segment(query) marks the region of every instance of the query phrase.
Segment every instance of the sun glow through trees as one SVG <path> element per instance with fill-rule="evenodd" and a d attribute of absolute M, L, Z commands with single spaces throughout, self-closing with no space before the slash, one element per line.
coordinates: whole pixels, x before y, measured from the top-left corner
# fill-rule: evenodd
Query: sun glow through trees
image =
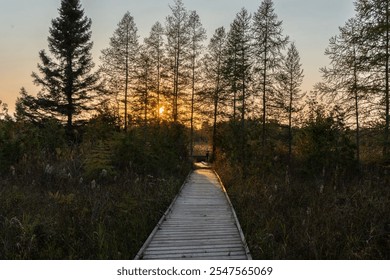
<path fill-rule="evenodd" d="M 163 106 L 159 108 L 159 114 L 162 115 L 163 114 L 165 110 L 164 106 Z"/>

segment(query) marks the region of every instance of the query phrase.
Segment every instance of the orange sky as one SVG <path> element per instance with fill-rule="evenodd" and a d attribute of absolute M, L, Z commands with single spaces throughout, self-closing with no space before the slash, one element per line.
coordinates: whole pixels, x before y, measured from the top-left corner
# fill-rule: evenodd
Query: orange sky
<path fill-rule="evenodd" d="M 36 65 L 39 61 L 38 54 L 41 49 L 47 49 L 47 38 L 52 19 L 58 16 L 57 10 L 60 5 L 60 0 L 20 0 L 14 1 L 0 0 L 0 100 L 8 104 L 12 114 L 16 99 L 22 86 L 26 88 L 29 93 L 36 93 L 39 89 L 32 84 L 31 72 L 37 71 Z M 353 0 L 274 0 L 275 10 L 280 20 L 284 20 L 283 27 L 285 32 L 296 45 L 300 53 L 303 65 L 305 77 L 302 89 L 308 91 L 312 89 L 312 85 L 320 80 L 319 68 L 327 64 L 327 59 L 323 54 L 330 37 L 338 33 L 338 26 L 343 25 L 346 20 L 354 15 L 353 6 Z M 105 1 L 101 0 L 81 0 L 86 15 L 94 21 L 92 27 L 94 44 L 93 55 L 95 63 L 99 64 L 100 51 L 108 46 L 108 42 L 117 24 L 124 14 L 128 10 L 135 19 L 141 37 L 140 42 L 148 34 L 152 25 L 158 20 L 165 24 L 165 18 L 170 12 L 168 4 L 173 4 L 173 0 L 150 0 L 146 1 L 128 0 Z M 217 27 L 224 26 L 228 29 L 230 23 L 243 6 L 253 13 L 260 7 L 261 0 L 183 0 L 187 9 L 197 11 L 210 38 Z"/>

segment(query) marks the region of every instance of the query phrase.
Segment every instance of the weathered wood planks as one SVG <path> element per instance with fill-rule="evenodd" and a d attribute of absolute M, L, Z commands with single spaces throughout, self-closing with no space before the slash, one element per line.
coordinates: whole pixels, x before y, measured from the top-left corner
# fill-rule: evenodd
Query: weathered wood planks
<path fill-rule="evenodd" d="M 190 174 L 178 195 L 173 202 L 134 259 L 222 259 L 251 259 L 251 255 L 247 246 L 236 215 L 224 188 L 217 174 L 212 169 L 197 169 Z"/>

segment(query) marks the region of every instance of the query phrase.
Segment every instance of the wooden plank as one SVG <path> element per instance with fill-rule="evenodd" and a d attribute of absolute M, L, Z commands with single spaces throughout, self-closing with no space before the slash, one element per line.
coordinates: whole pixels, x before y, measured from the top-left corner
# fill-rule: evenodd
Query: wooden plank
<path fill-rule="evenodd" d="M 235 213 L 230 201 L 220 180 L 216 173 L 209 169 L 199 169 L 191 173 L 182 187 L 180 191 L 137 255 L 135 259 L 251 259 L 251 257 L 244 238 Z"/>
<path fill-rule="evenodd" d="M 177 248 L 182 250 L 188 248 L 195 248 L 193 247 L 200 248 L 204 248 L 202 247 L 211 248 L 224 247 L 228 248 L 231 246 L 238 246 L 242 247 L 242 243 L 240 239 L 235 241 L 230 241 L 228 245 L 226 242 L 224 242 L 220 244 L 213 243 L 213 244 L 208 243 L 202 244 L 196 244 L 196 245 L 185 243 L 177 243 L 173 244 L 172 242 L 168 244 L 169 243 L 163 244 L 155 244 L 157 243 L 150 244 L 146 250 L 157 250 L 162 249 L 160 250 L 171 249 L 177 249 Z"/>
<path fill-rule="evenodd" d="M 161 235 L 168 233 L 179 233 L 183 232 L 184 233 L 193 232 L 196 234 L 204 232 L 213 233 L 218 233 L 228 235 L 230 231 L 231 232 L 235 232 L 237 228 L 229 227 L 217 227 L 213 228 L 199 227 L 190 226 L 186 227 L 176 227 L 176 230 L 171 228 L 165 227 L 162 228 L 161 233 L 158 234 Z"/>
<path fill-rule="evenodd" d="M 148 256 L 144 259 L 170 259 L 174 258 L 174 259 L 178 258 L 185 259 L 195 259 L 204 258 L 206 257 L 207 259 L 212 258 L 225 259 L 229 259 L 244 258 L 245 254 L 241 251 L 239 252 L 225 252 L 227 251 L 221 252 L 202 252 L 198 253 L 194 252 L 186 253 L 176 253 L 160 254 L 146 255 Z"/>
<path fill-rule="evenodd" d="M 173 242 L 188 241 L 188 243 L 193 242 L 201 241 L 203 242 L 212 240 L 214 243 L 215 241 L 222 242 L 220 241 L 226 242 L 227 240 L 231 241 L 232 240 L 241 240 L 238 238 L 233 239 L 232 237 L 230 238 L 225 237 L 225 239 L 222 235 L 216 236 L 211 236 L 207 234 L 199 235 L 191 235 L 187 234 L 189 235 L 185 235 L 165 236 L 156 236 L 155 238 L 156 242 L 158 241 L 159 243 L 166 242 Z"/>
<path fill-rule="evenodd" d="M 237 244 L 233 246 L 224 244 L 224 245 L 220 244 L 219 245 L 211 246 L 205 246 L 207 245 L 200 246 L 194 247 L 196 246 L 192 246 L 170 247 L 151 247 L 146 250 L 146 252 L 151 253 L 172 252 L 198 252 L 196 251 L 205 252 L 211 252 L 211 251 L 215 252 L 234 251 L 238 251 L 242 252 L 242 246 L 241 244 Z"/>
<path fill-rule="evenodd" d="M 239 237 L 231 237 L 222 239 L 220 238 L 214 238 L 210 237 L 208 238 L 197 239 L 183 240 L 161 240 L 155 239 L 153 243 L 152 241 L 149 245 L 150 246 L 160 246 L 169 244 L 172 245 L 197 245 L 218 244 L 220 245 L 227 244 L 230 242 L 237 242 L 241 240 Z"/>
<path fill-rule="evenodd" d="M 237 243 L 223 244 L 215 245 L 211 246 L 209 245 L 195 246 L 197 247 L 185 245 L 186 246 L 181 246 L 161 247 L 152 247 L 150 246 L 145 250 L 150 252 L 155 251 L 174 250 L 184 250 L 182 251 L 191 250 L 203 250 L 207 249 L 208 250 L 228 249 L 233 249 L 237 248 L 241 249 L 242 247 L 242 243 L 240 242 L 235 242 Z"/>

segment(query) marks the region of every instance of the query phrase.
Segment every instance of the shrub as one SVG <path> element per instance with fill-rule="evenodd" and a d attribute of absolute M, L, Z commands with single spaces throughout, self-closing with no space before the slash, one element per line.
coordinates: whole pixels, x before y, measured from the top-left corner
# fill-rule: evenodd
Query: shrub
<path fill-rule="evenodd" d="M 179 174 L 188 169 L 188 161 L 187 140 L 185 136 L 185 131 L 183 126 L 174 124 L 164 123 L 157 125 L 153 125 L 146 127 L 140 127 L 132 128 L 121 140 L 115 149 L 114 164 L 121 170 L 125 170 L 136 173 L 140 175 L 151 175 L 159 177 L 163 177 L 169 175 Z"/>

